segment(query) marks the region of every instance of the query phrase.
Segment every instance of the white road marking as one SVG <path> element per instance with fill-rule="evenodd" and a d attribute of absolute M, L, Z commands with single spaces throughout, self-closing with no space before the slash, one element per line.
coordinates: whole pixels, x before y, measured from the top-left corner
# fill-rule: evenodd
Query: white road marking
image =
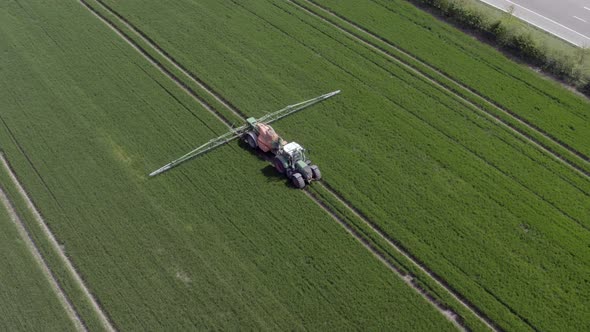
<path fill-rule="evenodd" d="M 583 8 L 590 11 L 590 8 L 584 6 Z"/>
<path fill-rule="evenodd" d="M 576 16 L 573 16 L 574 18 L 586 23 L 587 23 L 587 21 L 583 19 Z"/>
<path fill-rule="evenodd" d="M 578 35 L 590 41 L 590 37 L 586 36 L 553 20 L 538 13 L 520 5 L 509 0 L 503 0 L 506 2 L 511 4 L 515 7 L 519 7 L 544 19 L 554 24 Z M 533 22 L 528 19 L 515 15 L 522 20 L 541 29 L 545 30 L 565 40 L 569 41 L 574 44 L 576 43 L 564 37 L 557 33 L 537 24 Z M 494 7 L 506 12 L 507 10 L 489 0 L 480 0 Z"/>

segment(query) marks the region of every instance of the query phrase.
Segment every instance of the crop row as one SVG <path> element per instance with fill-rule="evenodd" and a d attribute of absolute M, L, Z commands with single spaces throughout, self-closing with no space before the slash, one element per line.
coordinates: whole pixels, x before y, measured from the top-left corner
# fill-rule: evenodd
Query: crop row
<path fill-rule="evenodd" d="M 0 257 L 0 263 L 2 267 L 0 271 L 0 282 L 2 286 L 0 293 L 0 328 L 7 331 L 12 330 L 37 330 L 42 328 L 66 331 L 74 331 L 73 326 L 58 300 L 49 285 L 18 232 L 13 221 L 9 215 L 4 202 L 0 202 L 0 249 L 3 253 Z M 5 192 L 0 188 L 0 195 L 4 196 Z"/>
<path fill-rule="evenodd" d="M 555 313 L 571 305 L 578 308 L 586 300 L 576 294 L 563 296 L 562 301 L 547 301 L 547 308 L 533 308 L 534 299 L 549 297 L 556 291 L 570 294 L 576 283 L 561 275 L 562 267 L 580 277 L 585 274 L 586 265 L 578 266 L 569 257 L 587 261 L 579 235 L 587 232 L 587 209 L 582 203 L 587 197 L 588 183 L 510 132 L 482 119 L 466 106 L 429 83 L 415 77 L 405 69 L 378 56 L 289 4 L 275 3 L 192 4 L 181 2 L 144 8 L 133 2 L 118 4 L 108 2 L 197 76 L 206 79 L 208 84 L 241 109 L 259 115 L 280 106 L 279 100 L 295 100 L 335 88 L 343 88 L 344 94 L 327 111 L 324 105 L 312 112 L 285 120 L 276 127 L 321 153 L 314 155 L 333 187 L 425 263 L 503 327 L 522 328 L 527 323 L 532 328 L 555 326 L 569 320 Z M 187 31 L 178 30 L 168 25 L 166 13 L 175 17 Z M 232 25 L 223 24 L 216 12 L 232 18 Z M 570 317 L 580 317 L 583 311 L 570 311 Z M 256 105 L 271 105 L 260 111 Z M 506 260 L 500 269 L 498 259 Z M 545 270 L 534 269 L 542 264 Z"/>
<path fill-rule="evenodd" d="M 9 148 L 10 154 L 15 156 L 20 155 L 23 159 L 15 159 L 16 163 L 14 164 L 7 160 L 4 150 L 0 150 L 2 158 L 0 165 L 0 184 L 4 189 L 17 215 L 24 224 L 29 235 L 39 253 L 51 271 L 53 277 L 85 327 L 90 330 L 102 330 L 102 323 L 80 286 L 74 279 L 50 244 L 49 240 L 35 219 L 34 211 L 28 205 L 15 182 L 21 183 L 14 173 L 15 164 L 26 170 L 26 174 L 35 174 L 36 176 L 25 177 L 30 180 L 34 179 L 39 181 L 39 185 L 43 192 L 52 194 L 49 189 L 23 148 L 16 139 L 14 134 L 0 114 L 0 142 L 2 142 L 2 148 Z M 6 321 L 15 319 L 6 315 Z M 26 315 L 17 319 L 25 319 L 30 318 Z M 34 320 L 30 320 L 30 324 L 36 324 Z M 61 304 L 58 308 L 63 311 Z"/>
<path fill-rule="evenodd" d="M 157 66 L 160 67 L 167 64 L 173 68 L 183 68 L 180 64 L 164 50 L 163 50 L 140 30 L 102 1 L 90 1 L 96 6 L 90 6 L 91 10 L 104 18 L 108 17 L 108 24 L 121 32 L 124 38 L 133 44 L 142 43 L 141 53 L 144 54 L 150 50 L 155 51 L 156 54 L 151 55 L 147 55 L 151 60 L 154 57 L 162 56 Z M 468 319 L 467 325 L 473 330 L 476 326 L 482 327 L 469 310 L 480 312 L 469 304 L 466 305 L 464 299 L 462 304 L 457 303 L 455 298 L 446 292 L 450 290 L 441 289 L 440 281 L 433 280 L 431 275 L 425 275 L 423 270 L 425 268 L 418 263 L 419 268 L 408 261 L 408 257 L 403 255 L 394 257 L 395 262 L 393 264 L 404 271 L 409 269 L 413 275 L 413 283 L 425 291 L 428 297 L 436 296 L 436 303 L 444 303 L 443 306 L 450 306 L 456 311 L 461 313 L 461 319 Z M 357 238 L 364 243 L 374 243 L 379 247 L 383 248 L 384 244 L 379 242 L 384 241 L 370 231 L 364 230 L 359 233 L 357 228 Z M 196 78 L 192 73 L 186 74 L 184 67 L 183 70 L 184 77 L 179 79 L 176 75 L 170 79 L 183 81 L 183 85 L 195 79 L 202 83 L 202 79 Z M 348 226 L 363 227 L 366 222 L 350 216 L 347 219 Z M 225 107 L 242 117 L 242 121 L 245 121 L 242 111 L 225 102 Z M 202 93 L 208 94 L 223 101 L 224 97 L 206 87 L 206 91 L 199 91 Z M 342 197 L 333 191 L 327 191 L 330 195 L 335 196 L 330 199 L 342 202 Z M 380 251 L 379 255 L 383 257 L 384 251 Z M 192 90 L 187 92 L 192 95 L 195 92 Z M 228 119 L 222 119 L 223 122 L 227 123 Z M 415 275 L 421 275 L 418 280 Z M 322 207 L 327 203 L 321 202 Z M 338 214 L 340 219 L 343 214 Z M 344 222 L 341 218 L 339 222 Z M 339 206 L 340 210 L 344 207 Z M 329 208 L 333 211 L 333 207 Z M 391 250 L 388 254 L 392 254 Z"/>
<path fill-rule="evenodd" d="M 448 285 L 445 280 L 436 275 L 409 253 L 396 241 L 382 231 L 378 226 L 357 210 L 349 202 L 343 201 L 343 198 L 332 190 L 325 182 L 310 189 L 313 195 L 319 199 L 325 206 L 375 250 L 385 260 L 416 287 L 422 293 L 427 296 L 439 306 L 445 310 L 449 310 L 453 315 L 458 315 L 457 320 L 461 325 L 472 331 L 496 330 L 498 326 L 478 308 L 464 298 Z"/>
<path fill-rule="evenodd" d="M 326 213 L 298 191 L 288 190 L 283 179 L 270 177 L 264 163 L 233 143 L 158 178 L 147 180 L 146 173 L 185 150 L 224 131 L 224 126 L 214 117 L 79 3 L 32 1 L 7 6 L 7 11 L 19 20 L 1 20 L 3 30 L 11 32 L 2 61 L 1 99 L 8 101 L 1 115 L 7 126 L 0 129 L 1 142 L 16 171 L 57 238 L 117 329 L 269 329 L 342 328 L 453 329 L 440 314 L 351 238 Z"/>
<path fill-rule="evenodd" d="M 155 65 L 159 68 L 163 68 L 163 72 L 175 82 L 180 82 L 181 86 L 186 88 L 191 82 L 198 81 L 203 89 L 198 90 L 201 96 L 208 95 L 223 102 L 226 111 L 231 111 L 245 121 L 244 113 L 227 102 L 223 97 L 203 84 L 201 79 L 188 72 L 169 55 L 157 45 L 147 36 L 130 23 L 127 19 L 116 12 L 102 1 L 82 2 L 104 22 L 114 29 L 125 39 L 152 62 L 158 61 Z M 419 279 L 414 279 L 413 283 L 421 293 L 428 298 L 437 297 L 432 301 L 436 307 L 449 306 L 461 313 L 460 320 L 468 320 L 467 324 L 472 329 L 480 324 L 475 317 L 452 298 L 441 289 L 431 277 L 424 275 L 420 275 L 429 286 L 424 286 Z M 375 255 L 383 259 L 387 252 L 375 249 L 376 239 L 364 231 L 360 233 L 356 230 L 351 230 L 352 222 L 342 220 L 342 214 L 332 215 L 362 243 L 369 246 Z M 396 269 L 402 268 L 405 272 L 403 265 L 407 266 L 411 262 L 398 263 L 399 260 L 405 261 L 408 257 L 395 257 L 395 263 L 388 261 L 387 266 L 393 264 Z M 221 121 L 227 124 L 230 120 L 223 115 L 228 113 L 215 109 L 209 110 L 222 117 Z M 414 265 L 409 267 L 413 274 L 421 274 L 424 271 L 416 270 Z M 181 68 L 181 75 L 175 76 L 172 72 L 174 68 Z M 195 96 L 195 90 L 189 88 L 184 90 L 191 96 Z M 321 207 L 326 208 L 325 201 L 318 201 Z M 318 202 L 314 195 L 309 197 Z M 341 197 L 336 196 L 336 201 L 341 200 Z M 202 97 L 197 97 L 198 101 L 202 101 Z M 332 191 L 330 195 L 337 195 Z M 332 212 L 334 208 L 327 208 Z M 357 225 L 360 220 L 355 220 Z"/>
<path fill-rule="evenodd" d="M 415 8 L 406 1 L 394 1 L 372 0 L 362 5 L 351 1 L 312 0 L 312 1 L 378 35 L 386 42 L 390 42 L 421 60 L 435 67 L 443 73 L 467 86 L 494 103 L 512 112 L 543 132 L 579 154 L 588 162 L 590 153 L 590 140 L 585 133 L 590 129 L 588 112 L 590 105 L 586 99 L 575 95 L 551 80 L 539 79 L 539 75 L 532 70 L 507 59 L 494 49 L 482 43 L 473 42 L 473 38 Z"/>
<path fill-rule="evenodd" d="M 590 165 L 586 156 L 527 121 L 517 114 L 486 98 L 470 87 L 466 86 L 444 73 L 387 41 L 346 18 L 335 13 L 315 3 L 307 1 L 292 2 L 308 13 L 333 26 L 345 34 L 394 61 L 400 62 L 419 75 L 457 96 L 461 100 L 514 131 L 567 165 L 582 175 L 590 177 Z"/>
<path fill-rule="evenodd" d="M 472 313 L 478 312 L 480 320 L 485 320 L 477 310 L 463 300 L 457 301 L 456 293 L 448 295 L 449 289 L 441 288 L 441 284 L 430 275 L 424 274 L 424 266 L 420 265 L 405 254 L 394 258 L 395 264 L 388 260 L 387 265 L 394 265 L 396 270 L 401 269 L 405 275 L 407 267 L 412 272 L 412 276 L 407 275 L 403 278 L 410 277 L 415 288 L 439 308 L 449 306 L 461 314 L 459 320 L 466 323 L 471 329 L 479 329 L 484 327 Z M 95 6 L 89 8 L 103 19 L 107 17 L 107 24 L 120 32 L 123 37 L 136 46 L 138 41 L 144 43 L 140 52 L 144 54 L 150 50 L 161 56 L 160 61 L 157 66 L 167 65 L 181 69 L 182 65 L 178 63 L 147 36 L 134 26 L 130 22 L 101 1 L 91 1 Z M 371 231 L 364 230 L 359 233 L 357 229 L 352 231 L 350 227 L 366 226 L 367 221 L 352 218 L 352 224 L 350 218 L 342 218 L 342 213 L 334 217 L 347 228 L 355 237 L 375 254 L 382 259 L 391 254 L 386 251 L 378 250 L 376 246 L 382 248 L 384 243 L 377 244 L 384 239 L 375 238 Z M 170 77 L 175 81 L 183 81 L 183 85 L 195 80 L 203 81 L 182 69 L 184 78 Z M 224 103 L 226 108 L 241 117 L 244 122 L 243 112 L 228 103 Z M 209 94 L 213 98 L 224 100 L 222 96 L 206 87 L 201 93 Z M 342 197 L 333 191 L 327 191 L 336 201 L 342 203 Z M 317 200 L 314 196 L 309 196 L 321 206 L 326 208 L 326 202 Z M 193 96 L 195 91 L 191 90 L 186 92 Z M 221 121 L 228 123 L 228 119 L 221 119 Z M 346 207 L 340 206 L 338 208 L 346 210 Z M 333 207 L 329 207 L 329 211 L 334 211 Z M 145 55 L 152 59 L 152 55 Z M 420 275 L 419 280 L 415 275 Z"/>

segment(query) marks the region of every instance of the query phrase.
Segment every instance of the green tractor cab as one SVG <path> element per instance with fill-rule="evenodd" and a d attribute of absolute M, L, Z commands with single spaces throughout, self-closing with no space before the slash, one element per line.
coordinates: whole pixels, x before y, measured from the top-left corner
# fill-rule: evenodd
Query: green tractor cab
<path fill-rule="evenodd" d="M 286 144 L 280 149 L 276 155 L 274 164 L 278 172 L 286 175 L 291 181 L 296 188 L 303 188 L 312 181 L 321 179 L 321 173 L 317 165 L 311 165 L 311 161 L 306 158 L 305 150 L 302 146 L 295 142 L 291 142 Z"/>

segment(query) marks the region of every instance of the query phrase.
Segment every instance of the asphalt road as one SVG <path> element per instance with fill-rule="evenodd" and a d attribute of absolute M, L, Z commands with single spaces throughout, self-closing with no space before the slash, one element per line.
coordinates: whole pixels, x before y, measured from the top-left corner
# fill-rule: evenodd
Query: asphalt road
<path fill-rule="evenodd" d="M 575 45 L 590 47 L 590 0 L 479 0 L 504 11 L 508 11 L 512 5 L 514 9 L 513 14 L 517 17 L 550 33 L 555 35 Z"/>

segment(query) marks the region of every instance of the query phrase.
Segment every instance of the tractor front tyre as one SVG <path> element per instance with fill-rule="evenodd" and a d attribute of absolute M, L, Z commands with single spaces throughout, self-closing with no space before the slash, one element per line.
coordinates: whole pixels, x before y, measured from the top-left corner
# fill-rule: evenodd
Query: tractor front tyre
<path fill-rule="evenodd" d="M 320 180 L 322 176 L 319 168 L 317 165 L 311 165 L 310 167 L 312 172 L 312 176 L 314 180 Z"/>
<path fill-rule="evenodd" d="M 300 173 L 296 173 L 292 175 L 291 180 L 294 186 L 299 189 L 303 189 L 305 186 L 305 181 Z"/>
<path fill-rule="evenodd" d="M 248 132 L 246 135 L 245 139 L 248 144 L 251 147 L 249 148 L 256 149 L 258 146 L 257 140 L 257 136 L 256 134 L 252 132 Z"/>
<path fill-rule="evenodd" d="M 284 164 L 282 160 L 278 158 L 275 158 L 274 161 L 274 165 L 276 169 L 280 174 L 284 174 L 285 173 L 285 169 Z"/>

